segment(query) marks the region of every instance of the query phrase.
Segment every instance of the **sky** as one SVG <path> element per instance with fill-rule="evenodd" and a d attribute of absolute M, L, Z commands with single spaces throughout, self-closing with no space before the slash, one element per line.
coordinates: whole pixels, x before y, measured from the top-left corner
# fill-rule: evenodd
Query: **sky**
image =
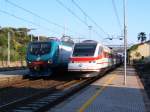
<path fill-rule="evenodd" d="M 88 17 L 83 14 L 80 9 L 76 7 L 72 0 L 0 0 L 0 27 L 15 27 L 17 28 L 22 27 L 26 27 L 32 29 L 29 33 L 31 34 L 52 37 L 56 37 L 60 38 L 64 34 L 72 37 L 76 41 L 80 40 L 77 38 L 86 39 L 91 39 L 99 41 L 105 44 L 118 45 L 122 45 L 124 40 L 119 40 L 118 38 L 123 36 L 123 26 L 124 22 L 123 13 L 123 0 L 74 0 L 86 14 Z M 126 0 L 127 2 L 126 6 L 127 10 L 126 9 L 127 28 L 128 44 L 133 44 L 137 43 L 137 36 L 139 32 L 145 32 L 149 39 L 150 27 L 150 17 L 149 13 L 150 9 L 150 0 Z M 23 10 L 11 4 L 12 3 L 25 9 Z M 58 1 L 64 4 L 68 9 L 64 8 Z M 112 40 L 106 39 L 109 37 L 115 38 Z M 93 26 L 90 31 L 88 26 Z M 30 11 L 31 13 L 27 12 Z M 116 12 L 115 11 L 116 8 Z"/>

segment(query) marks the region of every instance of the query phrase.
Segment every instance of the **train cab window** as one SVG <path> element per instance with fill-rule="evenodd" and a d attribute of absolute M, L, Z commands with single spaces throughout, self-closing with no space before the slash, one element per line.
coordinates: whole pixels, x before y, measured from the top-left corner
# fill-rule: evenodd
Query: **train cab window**
<path fill-rule="evenodd" d="M 97 44 L 90 44 L 86 43 L 85 45 L 85 43 L 83 44 L 79 43 L 81 44 L 76 44 L 74 48 L 73 55 L 74 56 L 94 56 L 95 51 Z"/>
<path fill-rule="evenodd" d="M 30 44 L 28 49 L 29 53 L 30 53 L 34 55 L 43 55 L 49 53 L 51 48 L 50 43 L 44 42 L 39 42 L 35 43 L 32 43 Z"/>

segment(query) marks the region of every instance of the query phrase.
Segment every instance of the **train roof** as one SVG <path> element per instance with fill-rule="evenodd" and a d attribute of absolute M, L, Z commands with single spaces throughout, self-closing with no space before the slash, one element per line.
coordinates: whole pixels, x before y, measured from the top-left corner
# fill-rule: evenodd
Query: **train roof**
<path fill-rule="evenodd" d="M 55 44 L 56 43 L 61 45 L 73 47 L 72 46 L 75 44 L 71 41 L 63 41 L 55 40 L 51 39 L 53 40 L 42 41 L 38 41 L 30 42 L 29 45 L 31 44 L 35 44 L 38 43 L 36 44 L 41 43 L 50 43 L 48 44 L 53 43 Z"/>
<path fill-rule="evenodd" d="M 97 41 L 93 40 L 85 40 L 80 43 L 99 43 Z"/>
<path fill-rule="evenodd" d="M 70 40 L 67 41 L 61 40 L 57 38 L 49 38 L 48 40 L 42 41 L 33 41 L 29 43 L 39 43 L 52 42 L 59 42 L 62 43 L 60 42 L 65 43 L 69 43 L 74 44 L 74 42 L 72 40 L 68 41 Z"/>
<path fill-rule="evenodd" d="M 97 45 L 98 44 L 106 49 L 110 49 L 108 47 L 104 45 L 97 41 L 93 40 L 85 40 L 79 43 L 75 43 L 75 44 L 80 45 L 88 45 L 86 44 L 93 45 Z"/>
<path fill-rule="evenodd" d="M 75 43 L 75 45 L 97 45 L 97 43 Z"/>
<path fill-rule="evenodd" d="M 34 41 L 29 43 L 32 43 L 30 44 L 35 43 L 47 43 L 51 41 Z"/>

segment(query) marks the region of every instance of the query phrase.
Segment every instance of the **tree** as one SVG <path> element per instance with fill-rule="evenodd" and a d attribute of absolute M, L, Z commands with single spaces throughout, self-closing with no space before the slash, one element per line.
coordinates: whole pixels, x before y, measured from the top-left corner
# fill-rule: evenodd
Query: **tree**
<path fill-rule="evenodd" d="M 6 61 L 7 59 L 7 50 L 8 44 L 7 46 L 8 42 L 8 32 L 10 32 L 10 52 L 11 56 L 10 60 L 13 61 L 18 61 L 20 59 L 22 63 L 25 59 L 27 46 L 30 41 L 31 35 L 31 33 L 29 36 L 28 32 L 32 29 L 24 28 L 25 27 L 18 28 L 8 27 L 4 27 L 0 29 L 0 61 Z M 41 35 L 40 40 L 45 41 L 46 41 L 46 36 L 42 36 Z M 32 35 L 33 39 L 33 41 L 37 39 L 36 36 Z"/>
<path fill-rule="evenodd" d="M 10 60 L 13 61 L 17 61 L 20 57 L 20 60 L 25 60 L 25 57 L 27 45 L 30 41 L 30 35 L 27 33 L 31 30 L 27 28 L 18 28 L 8 27 L 4 27 L 0 29 L 0 60 L 7 60 L 7 47 L 8 39 L 7 41 L 8 37 L 8 33 L 9 31 L 11 35 L 10 42 L 11 42 L 10 45 L 11 56 Z"/>
<path fill-rule="evenodd" d="M 139 39 L 137 40 L 140 40 L 142 44 L 145 40 L 146 41 L 147 38 L 145 32 L 141 32 L 139 33 L 137 38 Z"/>

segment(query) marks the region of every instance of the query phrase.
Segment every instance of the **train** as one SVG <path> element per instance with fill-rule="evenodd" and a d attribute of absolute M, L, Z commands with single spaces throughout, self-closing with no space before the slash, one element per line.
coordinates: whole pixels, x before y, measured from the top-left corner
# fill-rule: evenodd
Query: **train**
<path fill-rule="evenodd" d="M 28 76 L 33 77 L 50 76 L 56 71 L 59 69 L 62 69 L 67 70 L 68 66 L 69 59 L 73 49 L 74 42 L 71 40 L 60 39 L 54 38 L 48 38 L 50 39 L 46 41 L 42 41 L 30 42 L 27 49 L 26 60 L 27 66 L 29 70 L 29 72 Z"/>
<path fill-rule="evenodd" d="M 77 76 L 78 77 L 96 77 L 96 76 L 104 74 L 107 71 L 114 68 L 119 65 L 123 62 L 123 56 L 117 53 L 114 53 L 112 49 L 96 41 L 92 40 L 86 40 L 80 43 L 76 43 L 74 46 L 73 52 L 72 52 L 68 66 L 68 72 L 72 73 L 72 74 Z"/>

